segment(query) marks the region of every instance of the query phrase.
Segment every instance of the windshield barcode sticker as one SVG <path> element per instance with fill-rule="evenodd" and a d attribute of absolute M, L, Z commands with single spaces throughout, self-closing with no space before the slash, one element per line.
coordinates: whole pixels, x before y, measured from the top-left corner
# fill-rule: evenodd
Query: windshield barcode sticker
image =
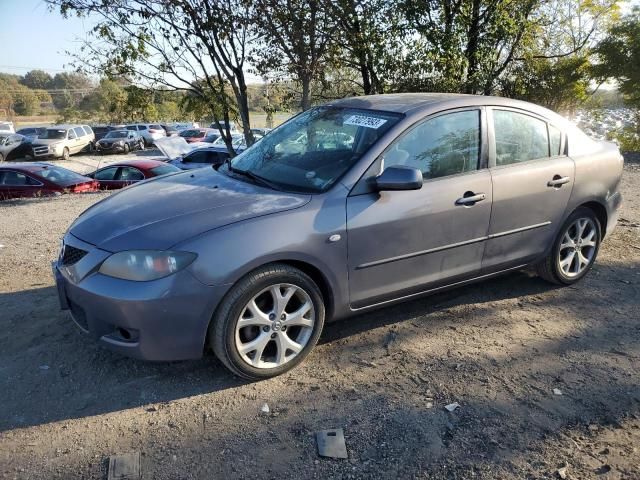
<path fill-rule="evenodd" d="M 388 120 L 364 115 L 352 115 L 343 122 L 346 125 L 351 125 L 364 127 L 369 128 L 377 129 L 384 124 Z"/>

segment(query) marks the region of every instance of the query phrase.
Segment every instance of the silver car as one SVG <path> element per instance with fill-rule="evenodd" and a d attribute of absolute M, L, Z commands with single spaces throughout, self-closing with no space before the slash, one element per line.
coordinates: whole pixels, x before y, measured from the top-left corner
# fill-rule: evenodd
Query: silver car
<path fill-rule="evenodd" d="M 174 360 L 200 357 L 209 348 L 237 375 L 255 380 L 281 374 L 301 362 L 317 342 L 324 323 L 534 264 L 543 279 L 566 286 L 581 280 L 594 263 L 602 240 L 615 227 L 621 198 L 618 188 L 624 163 L 615 145 L 595 142 L 554 112 L 528 103 L 501 98 L 442 94 L 405 94 L 349 98 L 311 109 L 293 118 L 222 167 L 193 170 L 140 183 L 92 206 L 71 225 L 63 240 L 63 248 L 54 268 L 62 308 L 69 309 L 77 325 L 105 346 L 123 354 L 150 360 Z"/>

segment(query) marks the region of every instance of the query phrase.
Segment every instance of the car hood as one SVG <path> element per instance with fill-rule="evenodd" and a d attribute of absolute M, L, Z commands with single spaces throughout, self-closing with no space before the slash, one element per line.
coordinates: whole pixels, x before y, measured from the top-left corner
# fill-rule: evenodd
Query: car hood
<path fill-rule="evenodd" d="M 311 199 L 310 195 L 279 192 L 229 177 L 209 167 L 196 170 L 158 177 L 124 189 L 89 208 L 70 227 L 69 232 L 76 237 L 107 251 L 118 251 L 136 249 L 167 249 L 180 242 L 204 232 L 243 220 L 300 207 Z"/>
<path fill-rule="evenodd" d="M 34 146 L 39 145 L 48 145 L 65 142 L 67 140 L 65 139 L 49 139 L 35 138 L 32 143 Z"/>
<path fill-rule="evenodd" d="M 202 146 L 202 142 L 188 144 L 183 137 L 177 136 L 172 136 L 170 137 L 163 137 L 154 141 L 155 145 L 167 159 L 171 160 L 185 155 L 193 150 Z"/>

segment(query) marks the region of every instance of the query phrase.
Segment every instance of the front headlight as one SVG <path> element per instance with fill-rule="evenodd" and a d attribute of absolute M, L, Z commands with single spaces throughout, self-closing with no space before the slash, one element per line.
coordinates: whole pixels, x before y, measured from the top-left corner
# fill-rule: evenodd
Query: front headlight
<path fill-rule="evenodd" d="M 58 144 L 51 144 L 49 147 L 49 151 L 55 152 L 60 146 L 59 142 Z"/>
<path fill-rule="evenodd" d="M 185 268 L 194 261 L 197 255 L 189 252 L 138 250 L 136 251 L 125 251 L 114 254 L 106 259 L 100 267 L 99 272 L 105 275 L 126 280 L 139 281 L 150 281 L 165 277 L 181 270 Z"/>

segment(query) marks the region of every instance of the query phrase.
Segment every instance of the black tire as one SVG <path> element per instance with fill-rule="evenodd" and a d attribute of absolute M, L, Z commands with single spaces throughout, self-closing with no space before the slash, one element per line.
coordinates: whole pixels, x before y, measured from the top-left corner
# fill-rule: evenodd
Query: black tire
<path fill-rule="evenodd" d="M 64 147 L 62 156 L 61 158 L 66 161 L 69 160 L 70 154 L 68 147 Z"/>
<path fill-rule="evenodd" d="M 325 316 L 325 308 L 323 298 L 320 290 L 313 280 L 303 272 L 288 265 L 275 263 L 258 269 L 248 274 L 236 283 L 220 303 L 209 327 L 208 336 L 209 345 L 223 364 L 236 375 L 251 380 L 259 380 L 273 377 L 284 373 L 292 369 L 304 360 L 316 344 L 323 328 Z M 250 365 L 240 356 L 235 341 L 235 331 L 238 320 L 248 302 L 255 296 L 272 285 L 284 283 L 290 284 L 302 289 L 310 297 L 315 313 L 315 321 L 309 338 L 303 349 L 294 357 L 282 365 L 271 368 L 258 368 Z"/>
<path fill-rule="evenodd" d="M 130 148 L 128 144 L 129 143 L 125 143 L 123 147 L 123 154 L 128 154 L 130 150 Z"/>
<path fill-rule="evenodd" d="M 581 280 L 589 271 L 592 267 L 597 257 L 602 237 L 602 232 L 600 222 L 592 209 L 585 207 L 579 207 L 570 215 L 562 226 L 554 242 L 549 254 L 536 265 L 536 271 L 540 277 L 549 282 L 562 285 L 571 285 Z M 588 219 L 595 227 L 595 245 L 591 256 L 588 263 L 580 272 L 573 276 L 568 276 L 562 269 L 560 265 L 561 257 L 561 246 L 563 238 L 576 222 L 581 219 Z"/>

